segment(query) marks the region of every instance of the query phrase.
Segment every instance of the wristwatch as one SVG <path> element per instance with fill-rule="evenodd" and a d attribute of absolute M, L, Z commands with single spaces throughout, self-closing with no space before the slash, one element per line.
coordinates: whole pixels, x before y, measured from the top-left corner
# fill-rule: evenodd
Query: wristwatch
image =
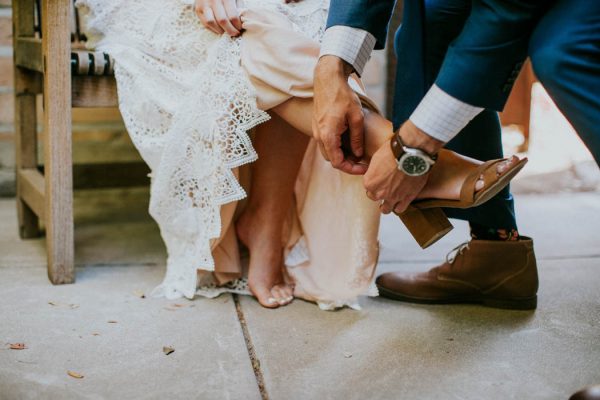
<path fill-rule="evenodd" d="M 422 150 L 415 148 L 406 147 L 403 143 L 397 131 L 393 136 L 390 142 L 391 149 L 397 161 L 398 169 L 407 175 L 412 176 L 421 176 L 426 174 L 436 162 L 437 158 L 437 154 L 431 155 Z"/>

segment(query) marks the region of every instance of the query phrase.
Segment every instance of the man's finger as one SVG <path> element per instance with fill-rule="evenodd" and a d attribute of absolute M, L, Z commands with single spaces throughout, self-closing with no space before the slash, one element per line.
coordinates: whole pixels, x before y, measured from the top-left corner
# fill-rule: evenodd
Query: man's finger
<path fill-rule="evenodd" d="M 318 122 L 316 120 L 316 116 L 313 116 L 312 125 L 313 138 L 318 144 L 320 150 L 323 157 L 326 161 L 330 161 L 327 153 L 325 147 L 321 138 L 319 126 Z"/>
<path fill-rule="evenodd" d="M 238 36 L 241 32 L 233 26 L 229 19 L 230 18 L 226 12 L 224 6 L 218 1 L 214 6 L 214 12 L 215 18 L 218 24 L 228 35 L 233 36 Z"/>
<path fill-rule="evenodd" d="M 357 109 L 353 109 L 347 120 L 348 122 L 350 134 L 350 143 L 351 149 L 354 155 L 358 157 L 362 157 L 364 149 L 364 114 L 360 108 L 355 108 Z"/>
<path fill-rule="evenodd" d="M 344 157 L 343 153 L 340 147 L 335 150 L 336 151 L 331 152 L 326 148 L 327 151 L 330 156 L 330 161 L 332 166 L 337 169 L 349 174 L 354 175 L 363 175 L 367 172 L 368 166 L 366 164 L 353 161 Z"/>
<path fill-rule="evenodd" d="M 360 163 L 356 163 L 349 160 L 344 160 L 340 165 L 338 169 L 346 173 L 353 175 L 363 175 L 366 173 L 368 166 L 364 164 Z"/>
<path fill-rule="evenodd" d="M 318 141 L 319 148 L 324 159 L 329 162 L 330 161 L 323 144 L 322 142 Z"/>
<path fill-rule="evenodd" d="M 325 133 L 322 137 L 322 141 L 324 149 L 331 163 L 334 168 L 339 168 L 344 160 L 344 156 L 343 152 L 341 148 L 341 138 L 339 134 L 335 133 L 333 134 L 329 133 Z"/>
<path fill-rule="evenodd" d="M 409 204 L 406 200 L 402 200 L 397 202 L 396 202 L 393 208 L 393 211 L 397 214 L 402 214 L 407 208 Z"/>
<path fill-rule="evenodd" d="M 382 201 L 380 205 L 380 211 L 384 214 L 388 214 L 392 211 L 392 207 L 388 201 Z"/>

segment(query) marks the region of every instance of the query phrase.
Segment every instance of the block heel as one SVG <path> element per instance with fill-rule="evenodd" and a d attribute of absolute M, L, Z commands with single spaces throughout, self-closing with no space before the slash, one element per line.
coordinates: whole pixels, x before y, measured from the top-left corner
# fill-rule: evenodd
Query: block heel
<path fill-rule="evenodd" d="M 469 174 L 463 183 L 459 200 L 435 199 L 415 200 L 400 217 L 404 224 L 418 243 L 424 249 L 435 243 L 453 228 L 441 208 L 455 208 L 464 209 L 478 206 L 486 202 L 502 190 L 510 181 L 524 166 L 527 162 L 527 158 L 520 160 L 502 175 L 498 177 L 496 168 L 497 164 L 507 159 L 501 159 L 488 161 L 482 164 L 474 171 Z M 484 181 L 484 187 L 477 192 L 476 185 L 482 176 Z"/>
<path fill-rule="evenodd" d="M 403 223 L 420 246 L 424 249 L 435 243 L 454 228 L 441 208 L 435 208 L 421 209 L 411 206 L 403 213 L 398 215 Z"/>

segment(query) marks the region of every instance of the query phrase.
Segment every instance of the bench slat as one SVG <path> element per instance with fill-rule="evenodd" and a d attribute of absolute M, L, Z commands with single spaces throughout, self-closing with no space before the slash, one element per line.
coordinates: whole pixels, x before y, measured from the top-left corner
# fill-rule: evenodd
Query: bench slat
<path fill-rule="evenodd" d="M 18 171 L 20 181 L 19 182 L 19 195 L 35 213 L 39 218 L 43 220 L 45 216 L 45 185 L 44 176 L 36 168 L 25 168 Z"/>
<path fill-rule="evenodd" d="M 42 52 L 42 43 L 41 39 L 30 37 L 18 37 L 15 42 L 16 48 L 14 49 L 15 53 L 15 62 L 17 66 L 28 69 L 33 71 L 42 72 L 44 71 Z"/>
<path fill-rule="evenodd" d="M 103 107 L 117 107 L 118 103 L 116 82 L 113 76 L 73 76 L 72 81 L 72 106 L 84 108 Z"/>

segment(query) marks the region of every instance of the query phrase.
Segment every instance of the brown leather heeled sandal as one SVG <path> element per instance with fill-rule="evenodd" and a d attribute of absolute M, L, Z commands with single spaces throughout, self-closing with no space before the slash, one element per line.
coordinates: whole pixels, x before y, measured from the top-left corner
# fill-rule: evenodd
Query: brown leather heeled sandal
<path fill-rule="evenodd" d="M 422 248 L 427 248 L 436 242 L 454 228 L 441 208 L 459 208 L 464 209 L 478 206 L 488 201 L 502 190 L 528 162 L 527 157 L 520 160 L 498 177 L 497 164 L 508 160 L 506 159 L 498 159 L 485 162 L 467 176 L 462 186 L 459 200 L 435 199 L 424 199 L 414 201 L 402 214 L 397 214 L 415 239 Z M 477 192 L 475 186 L 481 178 L 485 186 Z"/>
<path fill-rule="evenodd" d="M 469 208 L 478 206 L 486 202 L 500 192 L 524 166 L 529 161 L 525 157 L 500 176 L 498 176 L 496 165 L 508 159 L 498 159 L 485 162 L 467 176 L 462 186 L 459 200 L 435 199 L 424 199 L 414 201 L 402 214 L 397 214 L 416 241 L 424 249 L 435 243 L 451 231 L 453 226 L 441 208 Z M 374 102 L 364 94 L 361 87 L 351 80 L 349 82 L 359 97 L 363 107 L 381 115 L 382 113 Z M 483 175 L 484 187 L 476 192 L 475 185 Z M 345 146 L 347 152 L 351 152 L 349 142 Z M 450 151 L 443 148 L 441 151 Z"/>

